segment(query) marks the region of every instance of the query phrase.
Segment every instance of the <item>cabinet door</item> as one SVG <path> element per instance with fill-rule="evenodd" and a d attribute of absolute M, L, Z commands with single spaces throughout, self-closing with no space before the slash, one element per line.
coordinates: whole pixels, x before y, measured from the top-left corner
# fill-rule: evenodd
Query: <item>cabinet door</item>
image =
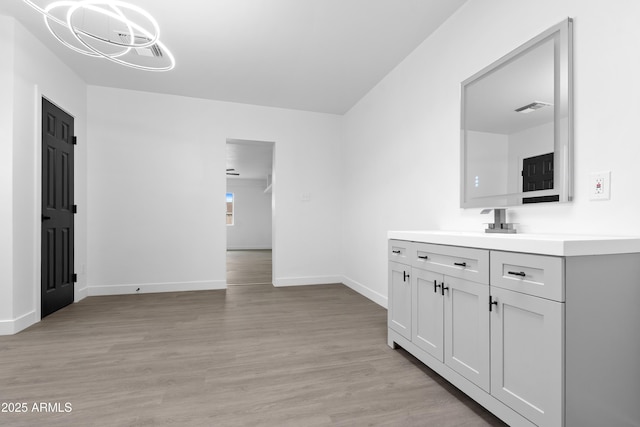
<path fill-rule="evenodd" d="M 412 302 L 413 306 L 412 335 L 412 342 L 442 362 L 444 354 L 443 345 L 443 328 L 444 312 L 443 297 L 441 293 L 441 285 L 444 279 L 443 275 L 424 270 L 412 268 L 413 293 Z"/>
<path fill-rule="evenodd" d="M 491 287 L 492 299 L 497 302 L 491 313 L 491 394 L 538 426 L 562 426 L 563 410 L 562 398 L 564 388 L 563 357 L 564 304 L 557 302 L 512 291 Z"/>
<path fill-rule="evenodd" d="M 489 325 L 489 286 L 461 279 L 444 276 L 445 302 L 445 363 L 460 374 L 489 393 L 490 348 Z"/>
<path fill-rule="evenodd" d="M 411 270 L 410 266 L 394 262 L 389 262 L 389 297 L 388 320 L 388 327 L 394 330 L 400 334 L 406 339 L 411 340 L 411 299 L 412 295 L 410 274 Z"/>

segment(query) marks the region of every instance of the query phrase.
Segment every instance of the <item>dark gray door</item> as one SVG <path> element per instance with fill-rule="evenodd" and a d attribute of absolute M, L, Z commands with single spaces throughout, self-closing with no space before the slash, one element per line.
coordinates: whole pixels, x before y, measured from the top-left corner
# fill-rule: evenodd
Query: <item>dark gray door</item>
<path fill-rule="evenodd" d="M 523 159 L 523 167 L 522 171 L 523 181 L 523 192 L 552 189 L 554 188 L 554 152 Z M 545 196 L 527 197 L 523 198 L 523 203 L 534 203 L 559 201 L 559 195 L 549 195 Z"/>
<path fill-rule="evenodd" d="M 44 317 L 72 303 L 74 299 L 74 139 L 74 124 L 73 117 L 43 98 L 42 103 L 42 237 L 41 276 L 41 316 Z"/>

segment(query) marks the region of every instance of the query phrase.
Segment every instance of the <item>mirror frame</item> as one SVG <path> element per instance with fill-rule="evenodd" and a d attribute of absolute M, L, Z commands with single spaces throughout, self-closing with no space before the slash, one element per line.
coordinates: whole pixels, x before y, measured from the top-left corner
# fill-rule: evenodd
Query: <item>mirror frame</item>
<path fill-rule="evenodd" d="M 573 21 L 570 17 L 560 23 L 553 26 L 462 82 L 461 87 L 461 134 L 460 157 L 461 161 L 460 178 L 460 196 L 461 208 L 522 206 L 523 195 L 531 197 L 559 195 L 559 202 L 568 202 L 573 200 L 573 135 L 574 131 L 573 90 Z M 498 194 L 479 198 L 467 199 L 467 155 L 465 105 L 465 91 L 466 87 L 508 64 L 512 61 L 525 55 L 531 50 L 550 39 L 554 40 L 554 111 L 554 189 L 506 194 Z M 566 129 L 562 129 L 558 124 L 561 117 L 562 111 L 566 111 L 568 123 Z"/>

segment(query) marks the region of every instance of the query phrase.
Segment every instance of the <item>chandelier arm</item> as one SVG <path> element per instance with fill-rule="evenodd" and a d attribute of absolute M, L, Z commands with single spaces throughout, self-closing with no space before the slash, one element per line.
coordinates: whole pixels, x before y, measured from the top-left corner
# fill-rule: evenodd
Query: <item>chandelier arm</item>
<path fill-rule="evenodd" d="M 137 6 L 116 0 L 83 0 L 81 1 L 72 1 L 67 13 L 66 22 L 66 26 L 73 32 L 77 32 L 85 36 L 107 43 L 124 47 L 141 48 L 149 47 L 156 43 L 160 35 L 160 29 L 156 20 L 147 12 Z M 135 27 L 142 32 L 143 27 L 127 18 L 120 8 L 121 7 L 131 10 L 138 13 L 150 22 L 153 28 L 153 32 L 144 29 L 144 34 L 148 40 L 143 43 L 135 43 L 135 33 L 129 30 L 131 41 L 130 43 L 124 43 L 97 37 L 83 30 L 79 30 L 72 24 L 71 19 L 74 13 L 80 8 L 90 10 L 104 15 L 119 21 L 126 25 Z M 113 12 L 95 5 L 108 5 L 114 10 Z"/>
<path fill-rule="evenodd" d="M 62 38 L 51 26 L 49 20 L 50 19 L 68 29 L 73 34 L 77 31 L 83 34 L 87 34 L 87 31 L 79 30 L 73 27 L 69 27 L 66 22 L 58 19 L 50 13 L 50 11 L 60 7 L 71 7 L 77 3 L 74 1 L 63 0 L 61 1 L 57 1 L 50 4 L 43 10 L 45 23 L 48 29 L 56 39 L 64 45 L 76 52 L 92 57 L 100 57 L 102 56 L 90 50 L 85 50 L 75 46 Z M 125 55 L 131 51 L 131 47 L 127 47 L 121 51 L 110 54 L 111 56 L 118 57 Z M 125 23 L 129 32 L 133 34 L 133 28 L 127 23 Z M 77 35 L 73 37 L 77 39 Z"/>

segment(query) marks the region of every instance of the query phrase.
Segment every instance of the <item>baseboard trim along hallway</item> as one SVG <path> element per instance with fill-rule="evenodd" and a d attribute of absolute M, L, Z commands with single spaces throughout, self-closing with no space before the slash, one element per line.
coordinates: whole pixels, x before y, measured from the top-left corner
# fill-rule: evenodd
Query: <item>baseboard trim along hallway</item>
<path fill-rule="evenodd" d="M 88 286 L 88 296 L 123 295 L 141 293 L 157 293 L 172 292 L 191 291 L 214 290 L 226 289 L 226 282 L 222 280 L 212 280 L 208 281 L 174 282 L 156 283 L 124 284 L 97 286 Z"/>

